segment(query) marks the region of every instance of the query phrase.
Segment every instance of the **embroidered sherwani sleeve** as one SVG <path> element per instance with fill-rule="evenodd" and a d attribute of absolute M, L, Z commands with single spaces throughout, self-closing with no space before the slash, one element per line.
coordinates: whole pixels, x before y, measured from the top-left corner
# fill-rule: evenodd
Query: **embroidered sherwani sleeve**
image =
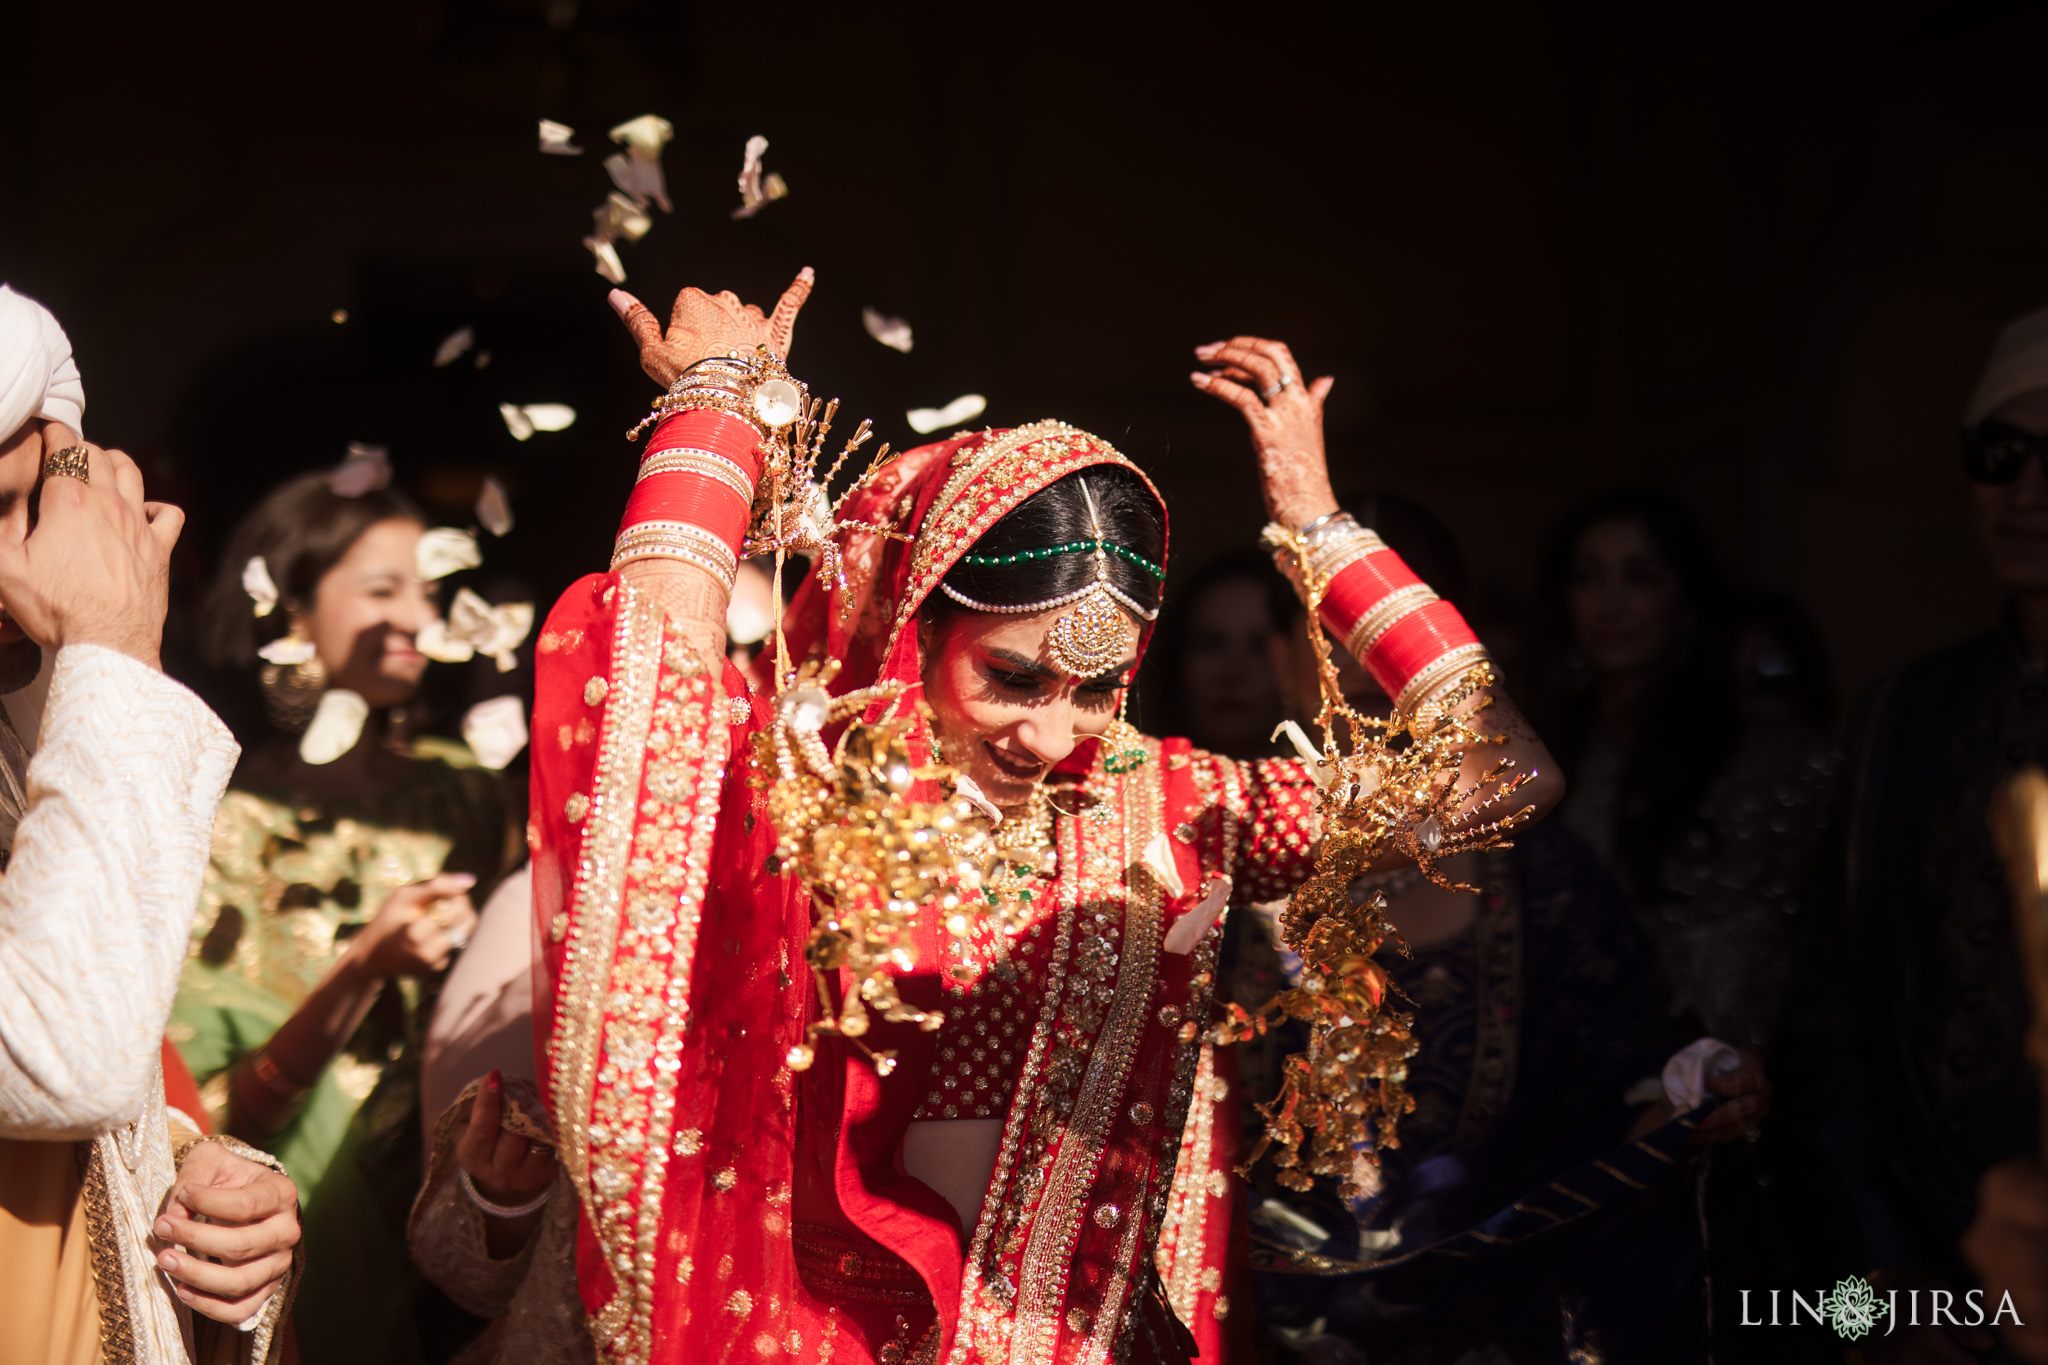
<path fill-rule="evenodd" d="M 41 732 L 42 744 L 28 771 L 27 806 L 0 891 L 0 1138 L 79 1139 L 132 1120 L 143 1111 L 198 903 L 215 811 L 240 751 L 226 728 L 188 689 L 129 657 L 97 646 L 73 645 L 59 652 Z"/>

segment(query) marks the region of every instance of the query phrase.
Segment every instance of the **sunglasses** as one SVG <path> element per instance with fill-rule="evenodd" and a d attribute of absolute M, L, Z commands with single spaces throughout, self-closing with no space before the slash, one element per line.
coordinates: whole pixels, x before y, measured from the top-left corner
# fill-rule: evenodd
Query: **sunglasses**
<path fill-rule="evenodd" d="M 2039 459 L 2044 475 L 2048 475 L 2048 435 L 2036 435 L 2000 421 L 1988 421 L 1964 430 L 1962 437 L 1963 466 L 1968 478 L 1980 484 L 1998 486 L 2009 485 L 2017 479 L 2030 458 Z"/>

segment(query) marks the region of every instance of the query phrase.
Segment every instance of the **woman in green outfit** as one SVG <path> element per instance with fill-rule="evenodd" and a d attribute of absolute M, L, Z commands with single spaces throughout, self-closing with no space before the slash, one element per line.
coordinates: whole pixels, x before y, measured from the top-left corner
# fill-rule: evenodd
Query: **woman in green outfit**
<path fill-rule="evenodd" d="M 308 1260 L 319 1265 L 297 1300 L 298 1336 L 305 1362 L 421 1359 L 403 1224 L 419 1179 L 416 1054 L 443 972 L 476 921 L 470 895 L 486 896 L 516 850 L 498 775 L 475 764 L 460 745 L 408 738 L 406 713 L 428 661 L 416 637 L 438 619 L 423 517 L 404 497 L 379 487 L 359 492 L 332 474 L 309 474 L 277 488 L 238 526 L 203 608 L 200 637 L 207 662 L 223 681 L 217 705 L 241 735 L 245 755 L 217 817 L 212 861 L 170 1030 L 218 1126 L 276 1154 L 299 1185 Z"/>

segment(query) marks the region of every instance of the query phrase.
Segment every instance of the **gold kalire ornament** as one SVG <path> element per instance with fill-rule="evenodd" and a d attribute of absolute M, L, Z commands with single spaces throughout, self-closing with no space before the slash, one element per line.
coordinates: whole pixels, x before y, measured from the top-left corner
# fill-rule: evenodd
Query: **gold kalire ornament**
<path fill-rule="evenodd" d="M 1348 1199 L 1376 1189 L 1380 1150 L 1398 1146 L 1398 1121 L 1415 1107 L 1406 1090 L 1406 1061 L 1416 1051 L 1409 1014 L 1389 1003 L 1394 987 L 1373 956 L 1388 938 L 1400 938 L 1385 916 L 1386 898 L 1378 890 L 1354 905 L 1351 883 L 1396 853 L 1411 858 L 1427 878 L 1450 889 L 1476 893 L 1476 887 L 1450 883 L 1438 868 L 1442 860 L 1470 850 L 1507 846 L 1506 833 L 1533 817 L 1533 807 L 1505 804 L 1534 773 L 1513 773 L 1513 760 L 1497 762 L 1469 785 L 1459 780 L 1467 750 L 1504 741 L 1478 728 L 1494 678 L 1487 664 L 1476 665 L 1408 719 L 1367 717 L 1345 703 L 1318 608 L 1328 584 L 1317 576 L 1298 534 L 1269 527 L 1268 541 L 1293 556 L 1300 571 L 1323 698 L 1315 723 L 1325 738 L 1319 758 L 1295 730 L 1317 788 L 1317 803 L 1326 830 L 1312 876 L 1296 889 L 1280 919 L 1282 938 L 1302 960 L 1302 984 L 1274 996 L 1255 1012 L 1233 1003 L 1210 1036 L 1218 1045 L 1252 1039 L 1283 1017 L 1303 1022 L 1310 1035 L 1307 1050 L 1285 1061 L 1280 1094 L 1259 1108 L 1268 1124 L 1239 1173 L 1275 1147 L 1281 1185 L 1306 1191 L 1317 1176 L 1333 1176 Z M 1348 730 L 1349 751 L 1338 750 L 1339 722 Z"/>

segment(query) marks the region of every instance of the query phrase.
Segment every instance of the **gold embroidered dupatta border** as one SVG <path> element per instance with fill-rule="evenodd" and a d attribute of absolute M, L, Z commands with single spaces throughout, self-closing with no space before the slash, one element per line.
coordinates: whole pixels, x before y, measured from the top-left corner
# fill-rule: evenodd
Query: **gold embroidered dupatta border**
<path fill-rule="evenodd" d="M 590 1323 L 593 1339 L 611 1361 L 641 1365 L 652 1355 L 655 1251 L 674 1117 L 675 1062 L 687 1022 L 690 986 L 729 738 L 721 690 L 703 662 L 666 633 L 662 614 L 622 583 L 593 790 L 574 884 L 551 1050 L 554 1111 L 562 1116 L 560 1152 L 615 1284 L 612 1294 Z"/>

